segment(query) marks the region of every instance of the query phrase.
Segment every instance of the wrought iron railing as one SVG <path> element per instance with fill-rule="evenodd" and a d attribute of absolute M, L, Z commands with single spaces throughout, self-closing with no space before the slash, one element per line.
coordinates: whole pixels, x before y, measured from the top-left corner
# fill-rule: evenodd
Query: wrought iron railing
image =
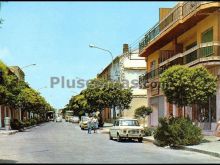
<path fill-rule="evenodd" d="M 174 54 L 174 50 L 161 50 L 159 53 L 159 62 L 158 60 L 159 64 L 167 60 L 168 59 L 169 59 L 176 54 Z"/>
<path fill-rule="evenodd" d="M 141 53 L 146 46 L 161 34 L 172 25 L 179 20 L 182 19 L 195 10 L 202 4 L 209 3 L 213 2 L 211 1 L 189 1 L 187 2 L 181 2 L 176 5 L 168 15 L 159 22 L 157 23 L 148 31 L 146 33 L 139 43 L 139 53 Z"/>
<path fill-rule="evenodd" d="M 220 61 L 220 42 L 209 42 L 207 43 L 203 43 L 196 46 L 182 53 L 178 53 L 178 54 L 160 63 L 158 68 L 151 71 L 146 74 L 147 81 L 151 79 L 157 78 L 160 74 L 162 74 L 165 70 L 174 65 L 178 65 L 178 64 L 182 65 L 182 64 L 190 66 L 195 65 L 198 63 L 202 62 L 213 61 L 213 60 L 216 61 L 216 60 Z M 181 57 L 181 60 L 177 60 L 180 59 Z"/>

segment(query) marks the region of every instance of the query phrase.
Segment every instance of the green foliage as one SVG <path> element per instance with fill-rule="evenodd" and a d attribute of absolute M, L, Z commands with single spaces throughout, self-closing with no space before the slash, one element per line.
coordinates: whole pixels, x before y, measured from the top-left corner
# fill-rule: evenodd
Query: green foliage
<path fill-rule="evenodd" d="M 201 143 L 201 142 L 203 138 L 201 129 L 193 124 L 188 118 L 160 118 L 159 121 L 160 125 L 159 126 L 156 130 L 154 136 L 155 139 L 157 143 L 161 146 L 179 147 L 187 145 L 195 145 Z"/>
<path fill-rule="evenodd" d="M 100 111 L 104 109 L 105 108 L 113 108 L 115 113 L 115 108 L 117 107 L 121 109 L 121 110 L 128 109 L 131 101 L 132 99 L 132 92 L 130 88 L 128 89 L 124 89 L 122 84 L 118 82 L 108 81 L 104 79 L 94 79 L 89 82 L 87 89 L 83 91 L 83 95 L 84 94 L 87 101 L 90 106 L 91 107 L 95 109 L 95 111 L 99 110 Z M 116 116 L 114 112 L 114 114 L 114 119 Z"/>
<path fill-rule="evenodd" d="M 217 85 L 216 81 L 217 79 L 209 73 L 207 69 L 201 66 L 197 67 L 190 68 L 186 66 L 180 65 L 175 65 L 166 70 L 161 76 L 160 79 L 161 88 L 166 96 L 169 103 L 175 104 L 180 107 L 181 107 L 197 103 L 202 104 L 204 104 L 208 102 L 208 98 L 214 95 L 216 91 Z"/>
<path fill-rule="evenodd" d="M 144 135 L 147 136 L 152 136 L 155 130 L 155 128 L 151 127 L 145 127 L 144 130 Z"/>
<path fill-rule="evenodd" d="M 21 121 L 17 119 L 11 119 L 11 120 L 10 124 L 12 129 L 15 130 L 22 130 L 24 127 L 24 123 Z"/>
<path fill-rule="evenodd" d="M 36 125 L 37 124 L 37 120 L 33 118 L 34 119 L 30 119 L 30 125 Z"/>
<path fill-rule="evenodd" d="M 191 74 L 190 81 L 191 79 L 191 84 L 190 101 L 188 101 L 192 104 L 194 103 L 197 104 L 206 104 L 211 96 L 216 92 L 217 88 L 217 77 L 215 77 L 211 74 L 209 73 L 207 69 L 201 66 L 197 66 L 199 67 L 191 68 L 190 70 Z"/>
<path fill-rule="evenodd" d="M 32 125 L 31 124 L 30 120 L 27 119 L 23 121 L 24 125 L 24 127 L 28 127 Z"/>
<path fill-rule="evenodd" d="M 9 106 L 15 108 L 20 108 L 24 111 L 34 112 L 40 114 L 40 113 L 44 113 L 48 111 L 53 110 L 53 107 L 48 103 L 46 101 L 38 92 L 31 88 L 29 86 L 26 82 L 23 81 L 18 79 L 18 77 L 10 72 L 9 71 L 8 67 L 1 61 L 0 62 L 0 70 L 2 73 L 3 81 L 0 81 L 0 104 Z"/>
<path fill-rule="evenodd" d="M 135 110 L 135 117 L 144 117 L 151 114 L 153 111 L 151 107 L 142 106 L 136 109 Z"/>
<path fill-rule="evenodd" d="M 128 109 L 130 103 L 132 99 L 132 94 L 131 89 L 124 89 L 122 84 L 117 82 L 108 81 L 104 79 L 92 79 L 88 84 L 87 88 L 84 90 L 78 95 L 72 97 L 69 102 L 64 109 L 65 110 L 72 110 L 77 114 L 80 116 L 85 113 L 90 113 L 98 111 L 102 111 L 105 108 L 113 108 L 118 107 L 123 110 L 124 109 Z"/>

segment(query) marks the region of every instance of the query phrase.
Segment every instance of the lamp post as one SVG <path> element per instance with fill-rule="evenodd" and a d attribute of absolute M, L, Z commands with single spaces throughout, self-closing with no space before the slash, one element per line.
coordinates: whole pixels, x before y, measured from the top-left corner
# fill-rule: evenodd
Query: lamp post
<path fill-rule="evenodd" d="M 111 55 L 112 61 L 112 70 L 114 73 L 114 68 L 113 61 L 113 59 L 114 61 L 113 56 L 111 51 L 97 46 L 92 44 L 90 44 L 89 47 L 92 48 L 96 48 L 107 52 Z"/>
<path fill-rule="evenodd" d="M 42 87 L 37 89 L 39 92 L 39 90 L 47 88 L 47 86 Z"/>
<path fill-rule="evenodd" d="M 21 68 L 22 69 L 32 66 L 36 66 L 36 64 L 29 64 L 31 65 L 27 65 Z"/>

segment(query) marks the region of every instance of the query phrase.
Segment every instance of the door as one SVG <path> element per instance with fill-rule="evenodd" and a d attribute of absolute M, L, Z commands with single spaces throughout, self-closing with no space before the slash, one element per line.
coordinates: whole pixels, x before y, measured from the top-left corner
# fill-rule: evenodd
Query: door
<path fill-rule="evenodd" d="M 154 105 L 152 107 L 153 111 L 150 116 L 151 126 L 158 126 L 158 106 Z"/>
<path fill-rule="evenodd" d="M 111 132 L 110 132 L 112 137 L 117 137 L 117 131 L 119 128 L 119 122 L 120 121 L 116 120 L 112 128 L 111 127 Z"/>

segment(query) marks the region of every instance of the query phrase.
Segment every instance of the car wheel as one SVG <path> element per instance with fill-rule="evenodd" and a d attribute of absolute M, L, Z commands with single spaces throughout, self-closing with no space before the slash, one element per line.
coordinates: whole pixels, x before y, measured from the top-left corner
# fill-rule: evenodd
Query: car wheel
<path fill-rule="evenodd" d="M 109 134 L 109 139 L 112 140 L 113 140 L 113 139 L 110 133 Z"/>
<path fill-rule="evenodd" d="M 117 134 L 117 141 L 120 142 L 121 142 L 121 138 L 119 134 Z"/>
<path fill-rule="evenodd" d="M 138 142 L 142 143 L 143 139 L 144 138 L 138 138 Z"/>

